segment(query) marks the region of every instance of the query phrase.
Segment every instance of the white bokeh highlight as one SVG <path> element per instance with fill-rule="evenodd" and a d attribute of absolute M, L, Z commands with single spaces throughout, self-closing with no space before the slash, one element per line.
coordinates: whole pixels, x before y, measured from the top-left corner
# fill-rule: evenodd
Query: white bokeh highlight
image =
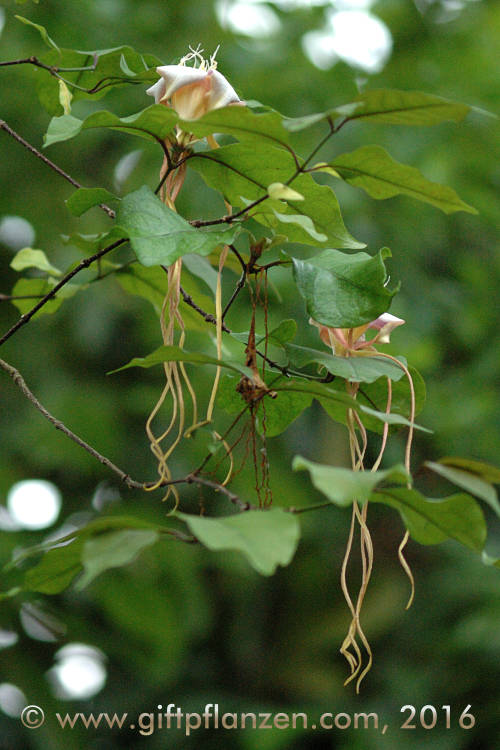
<path fill-rule="evenodd" d="M 16 644 L 19 639 L 17 632 L 1 629 L 0 630 L 0 649 L 8 648 Z"/>
<path fill-rule="evenodd" d="M 16 252 L 24 247 L 31 246 L 34 244 L 36 238 L 35 231 L 31 224 L 25 219 L 19 216 L 14 216 L 6 215 L 0 221 L 0 242 L 11 250 Z"/>
<path fill-rule="evenodd" d="M 15 685 L 10 683 L 0 683 L 0 710 L 5 714 L 12 718 L 19 718 L 23 709 L 27 703 L 26 695 Z"/>
<path fill-rule="evenodd" d="M 367 73 L 376 73 L 381 71 L 390 57 L 392 50 L 392 39 L 389 29 L 379 18 L 372 14 L 363 10 L 343 10 L 330 13 L 327 24 L 322 30 L 312 31 L 305 34 L 302 39 L 303 48 L 306 55 L 316 67 L 325 70 L 330 68 L 340 60 Z"/>
<path fill-rule="evenodd" d="M 281 30 L 281 21 L 273 9 L 268 5 L 252 2 L 231 2 L 231 0 L 217 0 L 215 7 L 218 21 L 222 28 L 227 29 L 237 34 L 260 39 L 265 39 L 273 36 Z"/>
<path fill-rule="evenodd" d="M 104 687 L 107 677 L 107 671 L 105 665 L 105 655 L 97 648 L 80 643 L 72 643 L 61 648 L 55 655 L 56 663 L 47 673 L 47 677 L 54 693 L 55 697 L 63 700 L 88 699 L 94 696 Z"/>
<path fill-rule="evenodd" d="M 12 520 L 21 528 L 32 530 L 37 530 L 49 527 L 57 520 L 61 506 L 61 494 L 57 487 L 49 481 L 35 479 L 19 481 L 11 487 L 7 496 L 7 507 Z"/>

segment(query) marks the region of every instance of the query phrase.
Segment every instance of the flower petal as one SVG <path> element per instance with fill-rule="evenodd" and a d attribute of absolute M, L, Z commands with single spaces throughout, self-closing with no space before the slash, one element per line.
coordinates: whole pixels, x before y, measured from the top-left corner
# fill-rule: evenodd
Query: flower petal
<path fill-rule="evenodd" d="M 384 313 L 375 320 L 370 323 L 369 327 L 379 330 L 370 343 L 378 343 L 385 344 L 390 342 L 390 335 L 393 329 L 405 323 L 403 319 L 398 318 L 388 313 Z"/>
<path fill-rule="evenodd" d="M 396 327 L 405 323 L 405 321 L 389 313 L 384 313 L 375 320 L 370 323 L 368 327 L 380 330 L 384 328 L 385 326 L 390 325 L 390 330 Z"/>
<path fill-rule="evenodd" d="M 208 72 L 213 77 L 210 100 L 210 109 L 220 108 L 241 101 L 233 88 L 222 74 L 214 69 Z"/>
<path fill-rule="evenodd" d="M 155 97 L 155 103 L 159 103 L 163 97 L 165 93 L 165 82 L 163 78 L 160 78 L 156 83 L 146 90 L 146 94 Z"/>
<path fill-rule="evenodd" d="M 197 119 L 208 111 L 240 102 L 239 97 L 223 75 L 217 71 L 212 69 L 194 68 L 183 65 L 159 66 L 156 71 L 161 76 L 160 80 L 145 92 L 149 95 L 154 96 L 157 103 L 169 100 L 183 119 Z"/>

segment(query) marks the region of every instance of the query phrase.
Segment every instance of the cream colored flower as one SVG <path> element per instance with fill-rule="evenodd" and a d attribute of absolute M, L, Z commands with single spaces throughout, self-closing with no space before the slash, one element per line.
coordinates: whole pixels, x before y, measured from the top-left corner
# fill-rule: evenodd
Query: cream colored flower
<path fill-rule="evenodd" d="M 234 104 L 242 104 L 237 94 L 223 75 L 216 70 L 215 53 L 208 62 L 201 56 L 202 50 L 197 49 L 192 51 L 182 59 L 178 65 L 169 65 L 156 68 L 156 72 L 161 76 L 157 83 L 147 89 L 146 93 L 154 97 L 156 103 L 162 103 L 173 107 L 183 120 L 197 120 L 209 111 Z M 191 60 L 195 60 L 195 67 L 190 67 L 185 64 Z"/>
<path fill-rule="evenodd" d="M 319 324 L 311 318 L 309 322 L 319 328 L 320 336 L 323 342 L 332 348 L 337 356 L 346 356 L 359 350 L 372 348 L 376 344 L 386 344 L 390 342 L 390 334 L 394 328 L 404 324 L 405 321 L 389 313 L 384 313 L 372 322 L 353 328 L 337 328 L 329 327 Z M 369 340 L 366 340 L 365 333 L 369 328 L 377 330 L 375 336 Z"/>

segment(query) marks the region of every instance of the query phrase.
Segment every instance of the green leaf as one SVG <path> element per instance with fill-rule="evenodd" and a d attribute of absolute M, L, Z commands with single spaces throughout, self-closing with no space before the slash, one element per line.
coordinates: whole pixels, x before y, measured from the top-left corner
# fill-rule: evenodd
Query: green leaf
<path fill-rule="evenodd" d="M 328 240 L 328 235 L 317 231 L 314 223 L 310 216 L 297 214 L 284 214 L 273 208 L 272 212 L 280 224 L 296 224 L 308 236 L 308 240 L 302 238 L 302 242 L 309 244 L 315 244 L 324 245 Z M 288 239 L 296 237 L 297 228 L 291 228 L 287 230 L 282 227 L 283 231 L 287 231 Z M 262 212 L 260 207 L 257 212 L 267 214 L 266 221 L 261 222 L 269 225 L 273 227 L 273 221 L 269 219 L 267 211 Z M 342 248 L 346 246 L 335 240 L 335 244 L 339 244 Z"/>
<path fill-rule="evenodd" d="M 374 257 L 362 252 L 349 255 L 336 250 L 327 249 L 313 258 L 306 260 L 292 258 L 295 278 L 299 291 L 305 300 L 308 314 L 317 322 L 329 327 L 342 328 L 355 327 L 372 321 L 388 309 L 397 290 L 390 291 L 387 287 L 387 274 L 383 260 L 391 255 L 387 248 L 383 248 Z"/>
<path fill-rule="evenodd" d="M 136 262 L 124 266 L 118 269 L 115 274 L 115 279 L 126 292 L 140 297 L 152 304 L 156 312 L 160 314 L 166 291 L 166 276 L 164 270 L 159 266 L 146 267 Z M 189 294 L 193 294 L 202 308 L 213 315 L 215 312 L 213 300 L 202 292 L 200 285 L 194 280 L 184 273 L 183 280 L 183 288 Z M 189 330 L 200 330 L 206 334 L 206 325 L 202 317 L 190 307 L 182 302 L 182 311 L 185 327 Z M 205 260 L 198 256 L 192 256 L 198 261 Z M 183 268 L 185 260 L 187 256 L 183 256 Z"/>
<path fill-rule="evenodd" d="M 1 592 L 0 593 L 0 602 L 16 596 L 23 591 L 21 587 L 13 587 L 7 591 Z"/>
<path fill-rule="evenodd" d="M 51 39 L 46 30 L 43 26 L 37 24 L 26 18 L 17 15 L 14 17 L 21 22 L 36 29 L 39 33 L 44 42 L 50 47 L 59 53 L 60 50 L 57 44 Z"/>
<path fill-rule="evenodd" d="M 58 282 L 52 278 L 48 278 L 44 279 L 40 278 L 32 279 L 22 278 L 17 281 L 12 290 L 12 295 L 19 298 L 11 300 L 15 307 L 23 314 L 29 312 L 41 298 L 47 294 L 55 285 Z M 33 317 L 35 318 L 40 315 L 55 313 L 64 301 L 72 296 L 81 289 L 85 289 L 87 285 L 81 285 L 68 283 L 58 291 L 56 296 L 46 303 Z"/>
<path fill-rule="evenodd" d="M 304 196 L 299 193 L 283 183 L 276 182 L 269 185 L 267 190 L 269 197 L 273 200 L 289 201 L 290 200 L 295 201 L 300 200 L 298 201 L 304 200 Z"/>
<path fill-rule="evenodd" d="M 275 111 L 267 111 L 263 113 L 257 113 L 245 106 L 232 106 L 208 111 L 203 117 L 194 121 L 179 121 L 180 128 L 199 137 L 203 137 L 215 133 L 222 133 L 229 134 L 240 140 L 266 140 L 285 147 L 289 139 L 289 135 L 283 124 L 283 117 Z"/>
<path fill-rule="evenodd" d="M 76 576 L 82 571 L 81 556 L 83 545 L 83 540 L 78 540 L 63 546 L 54 547 L 45 553 L 41 561 L 25 573 L 23 586 L 24 590 L 33 591 L 48 594 L 56 594 L 67 588 Z"/>
<path fill-rule="evenodd" d="M 404 466 L 399 464 L 387 469 L 373 472 L 367 471 L 353 471 L 346 468 L 333 467 L 309 461 L 301 456 L 296 456 L 293 461 L 292 467 L 294 471 L 301 470 L 309 470 L 312 484 L 334 504 L 346 507 L 356 501 L 361 504 L 366 502 L 376 487 L 382 482 L 401 484 L 405 485 L 411 480 Z"/>
<path fill-rule="evenodd" d="M 417 91 L 383 90 L 368 90 L 359 95 L 353 103 L 336 108 L 336 115 L 345 116 L 347 120 L 364 119 L 387 124 L 400 125 L 428 126 L 451 120 L 457 122 L 463 120 L 470 110 L 469 106 L 426 93 Z"/>
<path fill-rule="evenodd" d="M 76 587 L 80 591 L 103 572 L 111 568 L 124 566 L 131 562 L 147 547 L 151 546 L 159 540 L 160 534 L 154 530 L 125 529 L 102 534 L 91 538 L 84 542 L 81 559 L 84 570 L 83 576 L 79 580 Z"/>
<path fill-rule="evenodd" d="M 106 516 L 95 519 L 86 525 L 76 529 L 61 537 L 29 547 L 20 551 L 17 549 L 13 560 L 7 563 L 2 570 L 7 571 L 17 566 L 21 563 L 30 558 L 57 549 L 64 549 L 75 541 L 89 539 L 92 535 L 112 531 L 118 529 L 146 529 L 158 531 L 164 530 L 164 527 L 158 525 L 142 519 L 131 516 Z"/>
<path fill-rule="evenodd" d="M 194 228 L 178 214 L 166 206 L 146 185 L 124 197 L 121 202 L 117 214 L 117 223 L 126 233 L 139 260 L 144 266 L 161 265 L 169 266 L 176 260 L 186 254 L 208 255 L 219 245 L 232 243 L 241 230 L 241 226 Z"/>
<path fill-rule="evenodd" d="M 129 46 L 122 46 L 117 48 L 87 51 L 60 48 L 59 53 L 51 51 L 41 59 L 44 64 L 67 69 L 60 72 L 72 94 L 73 101 L 101 99 L 111 88 L 132 84 L 151 83 L 156 81 L 158 77 L 155 70 L 156 66 L 161 65 L 161 61 L 153 55 L 139 53 Z M 37 92 L 42 104 L 51 115 L 63 115 L 63 108 L 59 100 L 58 79 L 43 71 L 39 77 Z"/>
<path fill-rule="evenodd" d="M 244 555 L 255 570 L 263 575 L 271 576 L 279 565 L 286 566 L 291 562 L 297 546 L 300 535 L 300 528 L 297 518 L 292 514 L 277 508 L 271 510 L 251 511 L 227 517 L 210 518 L 177 513 L 178 517 L 185 521 L 191 532 L 203 545 L 212 550 L 236 550 Z"/>
<path fill-rule="evenodd" d="M 200 279 L 212 292 L 215 298 L 216 292 L 218 275 L 215 269 L 211 265 L 209 261 L 205 258 L 195 255 L 187 254 L 183 256 L 183 268 L 185 268 L 193 275 Z"/>
<path fill-rule="evenodd" d="M 480 477 L 485 481 L 495 484 L 500 484 L 500 469 L 484 462 L 471 459 L 456 457 L 444 457 L 439 459 L 439 463 L 448 466 L 456 468 L 476 475 Z"/>
<path fill-rule="evenodd" d="M 10 264 L 10 267 L 19 272 L 29 268 L 35 268 L 57 277 L 61 275 L 61 271 L 52 265 L 48 260 L 43 250 L 26 247 L 17 252 Z"/>
<path fill-rule="evenodd" d="M 335 421 L 345 424 L 347 409 L 351 408 L 361 415 L 365 428 L 378 432 L 382 431 L 381 423 L 386 423 L 390 425 L 409 426 L 410 424 L 407 418 L 397 413 L 386 414 L 384 411 L 365 406 L 358 398 L 354 399 L 344 392 L 333 389 L 322 383 L 306 382 L 290 379 L 285 379 L 271 387 L 279 394 L 283 391 L 298 393 L 304 393 L 312 395 Z M 429 432 L 426 428 L 414 423 L 414 429 Z M 393 389 L 405 381 L 401 380 L 393 385 Z M 362 387 L 371 388 L 379 383 L 374 383 Z"/>
<path fill-rule="evenodd" d="M 369 119 L 375 122 L 396 125 L 423 126 L 430 126 L 446 121 L 460 122 L 471 111 L 469 106 L 419 91 L 381 90 L 366 90 L 352 102 L 332 109 L 322 114 L 314 114 L 298 118 L 287 118 L 283 120 L 283 125 L 291 132 L 296 132 L 310 127 L 323 120 L 341 118 L 346 122 L 361 119 Z"/>
<path fill-rule="evenodd" d="M 159 315 L 166 293 L 165 282 L 166 276 L 162 268 L 158 266 L 146 267 L 136 262 L 118 270 L 115 275 L 115 279 L 126 292 L 132 294 L 139 296 L 151 303 Z"/>
<path fill-rule="evenodd" d="M 341 154 L 331 161 L 328 166 L 338 172 L 342 179 L 355 186 L 363 189 L 372 197 L 376 199 L 387 199 L 399 194 L 404 194 L 414 198 L 431 204 L 441 209 L 446 213 L 450 213 L 462 210 L 471 213 L 477 213 L 476 209 L 463 202 L 453 189 L 427 180 L 416 168 L 397 162 L 382 148 L 378 146 L 364 146 L 351 153 Z"/>
<path fill-rule="evenodd" d="M 303 411 L 311 405 L 313 396 L 308 393 L 281 390 L 276 398 L 264 398 L 256 406 L 254 413 L 257 430 L 268 437 L 273 437 L 282 433 L 298 418 Z M 233 376 L 227 375 L 221 379 L 217 396 L 217 406 L 231 414 L 236 414 L 246 407 L 246 403 L 240 393 L 236 390 L 239 380 Z M 281 382 L 289 382 L 283 378 L 276 379 L 274 375 L 267 378 L 267 383 L 274 390 Z"/>
<path fill-rule="evenodd" d="M 378 432 L 382 430 L 378 417 L 374 419 L 371 418 L 370 409 L 374 409 L 378 412 L 386 411 L 388 392 L 387 385 L 382 379 L 369 384 L 365 382 L 360 388 L 357 395 L 357 399 L 365 408 L 364 424 L 367 429 Z M 392 381 L 391 406 L 391 412 L 392 416 L 403 415 L 409 419 L 410 411 L 410 388 L 407 378 L 405 377 L 396 382 Z M 419 415 L 424 407 L 426 399 L 426 387 L 423 378 L 415 368 L 408 366 L 413 383 L 415 395 L 415 416 Z"/>
<path fill-rule="evenodd" d="M 47 132 L 43 139 L 46 147 L 55 143 L 68 140 L 74 137 L 84 130 L 98 128 L 108 128 L 128 133 L 151 140 L 163 141 L 173 128 L 177 119 L 175 112 L 169 108 L 158 104 L 149 107 L 137 113 L 127 117 L 121 118 L 108 111 L 99 111 L 90 115 L 83 121 L 71 115 L 63 115 L 59 117 L 53 117 L 49 124 Z"/>
<path fill-rule="evenodd" d="M 365 428 L 373 432 L 382 433 L 384 421 L 395 428 L 402 426 L 409 426 L 408 418 L 410 413 L 410 390 L 408 381 L 406 377 L 391 383 L 391 413 L 384 419 L 384 414 L 387 408 L 388 390 L 387 383 L 383 380 L 379 379 L 371 383 L 362 383 L 357 394 L 356 403 L 361 409 L 362 420 Z M 426 393 L 425 384 L 422 377 L 415 368 L 409 367 L 415 389 L 415 416 L 420 413 L 425 403 Z M 325 397 L 319 401 L 332 419 L 346 425 L 346 411 L 340 402 Z M 415 423 L 414 428 L 422 431 L 429 432 L 431 431 Z"/>
<path fill-rule="evenodd" d="M 364 382 L 371 383 L 381 377 L 388 377 L 392 380 L 400 380 L 404 374 L 401 368 L 391 361 L 382 357 L 368 356 L 339 357 L 322 351 L 286 343 L 284 349 L 289 359 L 289 365 L 295 368 L 302 368 L 312 363 L 319 364 L 326 368 L 329 372 L 352 382 Z"/>
<path fill-rule="evenodd" d="M 102 188 L 79 188 L 66 200 L 66 204 L 70 212 L 75 216 L 80 216 L 93 207 L 104 203 L 108 204 L 113 203 L 119 200 L 115 195 L 106 189 Z"/>
<path fill-rule="evenodd" d="M 393 488 L 377 490 L 370 496 L 370 501 L 386 504 L 398 510 L 412 538 L 422 544 L 437 544 L 449 538 L 455 539 L 464 545 L 476 551 L 481 551 L 485 543 L 487 531 L 483 514 L 477 502 L 469 495 L 463 493 L 453 495 L 443 499 L 428 499 L 414 489 Z"/>
<path fill-rule="evenodd" d="M 60 104 L 63 109 L 63 114 L 70 114 L 71 110 L 71 103 L 73 96 L 69 89 L 67 85 L 62 79 L 58 79 L 59 89 L 59 100 Z"/>
<path fill-rule="evenodd" d="M 500 568 L 500 558 L 496 558 L 491 556 L 483 550 L 482 555 L 482 562 L 486 565 L 496 567 L 496 568 Z"/>
<path fill-rule="evenodd" d="M 283 345 L 295 338 L 297 331 L 297 322 L 293 319 L 284 319 L 277 327 L 270 331 L 269 338 L 276 342 Z"/>
<path fill-rule="evenodd" d="M 454 484 L 475 496 L 483 500 L 492 507 L 496 514 L 500 516 L 500 506 L 495 489 L 490 483 L 479 476 L 466 470 L 460 469 L 438 462 L 427 461 L 423 464 L 425 466 Z"/>
<path fill-rule="evenodd" d="M 112 374 L 133 367 L 137 367 L 148 368 L 165 362 L 178 361 L 188 362 L 194 364 L 204 364 L 215 365 L 235 371 L 248 377 L 252 376 L 251 370 L 247 367 L 237 362 L 229 360 L 222 360 L 197 352 L 187 352 L 175 346 L 162 346 L 147 356 L 142 358 L 135 358 L 125 365 L 107 374 Z"/>
<path fill-rule="evenodd" d="M 222 193 L 230 205 L 243 208 L 253 201 L 264 198 L 260 204 L 250 211 L 253 218 L 276 232 L 286 235 L 291 242 L 299 242 L 317 246 L 332 246 L 351 249 L 358 249 L 366 246 L 353 238 L 345 228 L 337 199 L 333 191 L 327 186 L 317 184 L 310 174 L 301 174 L 291 181 L 291 186 L 305 199 L 285 202 L 271 200 L 268 196 L 268 186 L 273 183 L 287 184 L 298 170 L 293 156 L 289 152 L 269 145 L 257 144 L 234 144 L 206 152 L 197 152 L 189 161 L 189 165 L 201 173 L 204 180 L 212 188 Z"/>

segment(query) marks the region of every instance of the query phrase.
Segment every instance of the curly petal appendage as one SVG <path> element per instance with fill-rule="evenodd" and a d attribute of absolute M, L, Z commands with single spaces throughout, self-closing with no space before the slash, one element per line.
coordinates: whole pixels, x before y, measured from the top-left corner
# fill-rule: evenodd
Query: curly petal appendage
<path fill-rule="evenodd" d="M 157 460 L 158 481 L 153 485 L 149 485 L 146 489 L 150 491 L 157 489 L 173 479 L 167 462 L 183 438 L 188 437 L 198 428 L 211 422 L 217 392 L 221 374 L 221 367 L 217 369 L 205 419 L 199 422 L 197 398 L 183 362 L 164 362 L 165 385 L 159 398 L 148 417 L 145 428 L 153 454 Z M 163 344 L 167 346 L 177 345 L 182 350 L 186 337 L 185 326 L 179 306 L 181 295 L 182 259 L 178 259 L 167 270 L 167 290 L 163 301 L 160 318 L 160 324 Z M 160 174 L 162 185 L 160 196 L 164 203 L 172 210 L 176 210 L 175 202 L 184 181 L 186 164 L 182 164 L 175 172 L 168 173 L 170 161 L 165 157 Z M 221 253 L 217 278 L 216 303 L 217 356 L 220 360 L 222 353 L 222 272 L 229 248 L 224 248 Z M 167 400 L 171 401 L 171 415 L 169 424 L 161 434 L 155 434 L 152 426 Z M 179 502 L 179 495 L 175 485 L 168 485 L 164 500 L 173 495 L 175 503 L 173 510 L 177 509 Z M 230 480 L 233 468 L 233 460 L 229 446 L 223 441 L 229 461 L 229 469 L 222 485 L 226 485 Z M 186 416 L 185 389 L 189 394 L 191 405 L 191 425 L 186 429 Z M 210 146 L 218 145 L 213 137 L 209 137 Z M 221 439 L 217 432 L 213 432 L 216 438 Z M 180 329 L 180 334 L 176 337 L 176 331 Z"/>
<path fill-rule="evenodd" d="M 360 685 L 372 666 L 372 651 L 361 624 L 361 611 L 373 568 L 373 545 L 367 522 L 368 502 L 361 505 L 354 500 L 349 534 L 341 571 L 341 587 L 352 617 L 346 636 L 340 650 L 348 662 L 351 674 L 345 681 L 345 685 L 356 679 L 356 692 L 359 693 Z M 367 437 L 366 430 L 358 414 L 351 409 L 347 412 L 347 418 L 352 468 L 356 471 L 365 471 L 364 462 L 367 445 Z M 410 390 L 410 425 L 405 450 L 405 468 L 410 475 L 411 449 L 414 429 L 415 409 L 415 390 L 411 375 L 407 367 L 396 358 L 384 353 L 377 351 L 377 355 L 391 360 L 402 369 L 408 381 Z M 357 528 L 359 529 L 361 560 L 362 564 L 361 581 L 355 603 L 350 593 L 347 577 L 347 572 Z M 402 552 L 410 536 L 407 530 L 398 549 L 398 558 L 410 582 L 411 590 L 406 609 L 410 607 L 413 601 L 415 589 L 412 571 Z M 389 429 L 389 425 L 385 422 L 383 430 L 380 451 L 371 469 L 372 473 L 378 470 L 386 448 Z M 392 400 L 392 387 L 391 380 L 387 378 L 387 399 L 385 413 L 390 414 Z M 348 383 L 348 393 L 355 399 L 359 387 L 357 383 Z M 333 350 L 334 344 L 332 339 L 331 344 Z"/>

